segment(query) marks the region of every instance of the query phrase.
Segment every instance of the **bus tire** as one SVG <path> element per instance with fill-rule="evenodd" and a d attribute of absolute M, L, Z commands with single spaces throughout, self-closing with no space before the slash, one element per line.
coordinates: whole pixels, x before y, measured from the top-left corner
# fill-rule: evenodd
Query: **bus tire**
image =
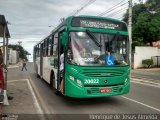
<path fill-rule="evenodd" d="M 56 88 L 55 94 L 58 96 L 62 95 L 62 93 L 58 90 Z"/>
<path fill-rule="evenodd" d="M 37 78 L 40 78 L 40 76 L 36 73 Z"/>
<path fill-rule="evenodd" d="M 50 87 L 53 88 L 55 87 L 55 76 L 53 70 L 50 75 Z"/>
<path fill-rule="evenodd" d="M 40 77 L 38 74 L 38 66 L 36 66 L 36 74 L 37 78 L 41 78 Z"/>

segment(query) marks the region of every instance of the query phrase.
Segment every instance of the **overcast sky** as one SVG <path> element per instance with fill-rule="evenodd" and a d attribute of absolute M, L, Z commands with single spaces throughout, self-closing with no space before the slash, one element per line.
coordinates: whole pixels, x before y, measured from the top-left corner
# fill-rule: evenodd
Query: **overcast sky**
<path fill-rule="evenodd" d="M 50 33 L 50 31 L 60 23 L 60 18 L 65 17 L 66 17 L 83 6 L 89 1 L 92 1 L 90 0 L 0 0 L 0 14 L 5 15 L 6 20 L 10 23 L 8 26 L 11 37 L 9 40 L 9 44 L 18 44 L 18 41 L 22 41 L 22 45 L 26 50 L 32 54 L 33 48 L 34 45 L 43 38 Z M 120 3 L 120 5 L 116 7 L 116 9 L 111 12 L 111 11 L 104 15 L 106 17 L 110 17 L 114 18 L 121 19 L 123 14 L 125 13 L 127 8 L 128 8 L 128 0 L 91 0 L 94 2 L 93 3 L 89 5 L 82 10 L 76 15 L 94 15 L 92 16 L 98 15 L 108 10 L 119 3 Z M 134 2 L 140 1 L 138 0 L 134 0 Z"/>

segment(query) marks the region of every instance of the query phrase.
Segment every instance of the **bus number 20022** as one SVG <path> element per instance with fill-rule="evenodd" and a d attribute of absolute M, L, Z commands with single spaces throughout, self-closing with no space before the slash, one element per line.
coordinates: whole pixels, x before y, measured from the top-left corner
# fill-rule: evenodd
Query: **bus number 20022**
<path fill-rule="evenodd" d="M 84 84 L 99 84 L 99 79 L 85 79 L 84 82 Z"/>

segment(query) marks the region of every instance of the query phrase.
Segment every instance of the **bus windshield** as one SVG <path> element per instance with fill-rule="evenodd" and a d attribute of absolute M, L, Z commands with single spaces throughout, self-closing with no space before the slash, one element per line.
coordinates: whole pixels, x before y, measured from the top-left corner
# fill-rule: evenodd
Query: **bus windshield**
<path fill-rule="evenodd" d="M 67 58 L 70 63 L 73 64 L 84 66 L 124 66 L 129 64 L 129 49 L 128 51 L 129 45 L 128 36 L 118 34 L 100 33 L 95 33 L 88 31 L 84 32 L 70 32 L 70 38 L 68 46 L 68 49 Z"/>

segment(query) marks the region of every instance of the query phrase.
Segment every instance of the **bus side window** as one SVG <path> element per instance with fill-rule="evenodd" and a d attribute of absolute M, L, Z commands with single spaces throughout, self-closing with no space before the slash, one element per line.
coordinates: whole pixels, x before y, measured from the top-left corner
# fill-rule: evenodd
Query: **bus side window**
<path fill-rule="evenodd" d="M 54 40 L 53 49 L 53 56 L 57 56 L 58 50 L 57 51 L 58 43 L 57 45 L 58 41 L 58 34 L 57 32 L 54 36 Z"/>
<path fill-rule="evenodd" d="M 40 57 L 40 43 L 38 46 L 38 51 L 37 56 Z"/>
<path fill-rule="evenodd" d="M 43 52 L 42 50 L 43 54 L 43 57 L 45 57 L 45 40 L 42 44 L 42 46 Z"/>
<path fill-rule="evenodd" d="M 50 56 L 51 46 L 51 38 L 52 40 L 51 35 L 48 40 L 48 56 Z"/>
<path fill-rule="evenodd" d="M 46 56 L 48 56 L 48 52 L 49 42 L 49 38 L 47 38 L 46 41 L 46 50 L 45 48 L 46 52 Z"/>
<path fill-rule="evenodd" d="M 51 43 L 50 48 L 50 55 L 53 55 L 53 46 L 54 42 L 53 44 L 54 40 L 54 36 L 52 34 L 50 41 L 50 45 Z"/>
<path fill-rule="evenodd" d="M 43 56 L 46 57 L 48 52 L 47 53 L 48 47 L 48 38 L 44 40 L 43 49 L 43 54 L 44 52 Z"/>

